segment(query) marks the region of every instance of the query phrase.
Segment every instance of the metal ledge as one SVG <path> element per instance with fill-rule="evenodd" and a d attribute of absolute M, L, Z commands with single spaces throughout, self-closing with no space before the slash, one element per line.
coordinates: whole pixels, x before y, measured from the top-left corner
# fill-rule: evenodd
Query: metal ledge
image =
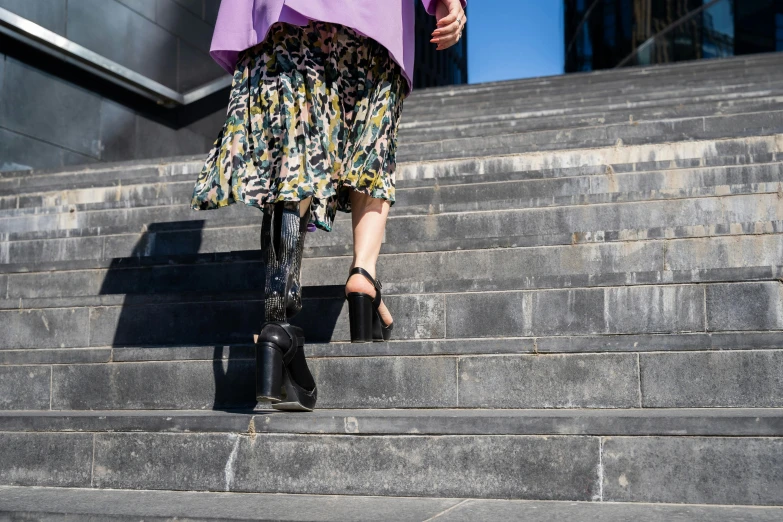
<path fill-rule="evenodd" d="M 172 89 L 115 62 L 5 9 L 0 8 L 0 32 L 21 43 L 27 45 L 111 82 L 124 89 L 154 101 L 159 105 L 170 108 L 181 107 L 193 104 L 231 85 L 232 77 L 226 76 L 214 80 L 183 94 Z"/>

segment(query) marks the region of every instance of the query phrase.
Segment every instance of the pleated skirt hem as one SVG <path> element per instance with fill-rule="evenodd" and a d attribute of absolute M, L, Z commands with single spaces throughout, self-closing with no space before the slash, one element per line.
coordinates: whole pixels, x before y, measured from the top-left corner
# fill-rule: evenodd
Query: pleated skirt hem
<path fill-rule="evenodd" d="M 352 190 L 394 203 L 397 133 L 406 84 L 400 68 L 381 44 L 342 25 L 313 21 L 306 27 L 275 23 L 264 42 L 240 55 L 234 75 L 226 121 L 208 155 L 193 191 L 192 208 L 199 210 L 220 208 L 240 201 L 257 208 L 281 201 L 299 201 L 311 198 L 311 224 L 330 232 L 337 211 L 350 212 L 350 194 Z"/>

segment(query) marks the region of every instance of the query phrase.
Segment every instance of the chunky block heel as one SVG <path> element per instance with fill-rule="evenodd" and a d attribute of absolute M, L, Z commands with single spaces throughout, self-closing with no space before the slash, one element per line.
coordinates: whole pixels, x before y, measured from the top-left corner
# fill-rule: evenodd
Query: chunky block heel
<path fill-rule="evenodd" d="M 256 400 L 271 402 L 273 407 L 280 405 L 279 409 L 310 411 L 314 408 L 317 396 L 317 388 L 304 358 L 304 334 L 301 328 L 282 322 L 267 322 L 259 335 L 256 345 Z"/>
<path fill-rule="evenodd" d="M 360 274 L 369 280 L 375 288 L 376 292 L 375 296 L 363 293 L 354 292 L 347 294 L 346 298 L 349 302 L 349 317 L 352 342 L 389 341 L 394 323 L 386 325 L 381 318 L 379 310 L 381 302 L 381 284 L 379 280 L 373 278 L 367 271 L 360 267 L 353 267 L 349 273 L 349 277 L 356 274 Z"/>
<path fill-rule="evenodd" d="M 261 342 L 256 347 L 256 399 L 259 401 L 278 402 L 282 400 L 281 392 L 283 377 L 283 355 L 280 349 L 272 342 Z"/>
<path fill-rule="evenodd" d="M 373 342 L 373 318 L 374 312 L 372 306 L 372 297 L 367 294 L 361 293 L 350 293 L 346 296 L 349 306 L 349 315 L 351 342 Z"/>

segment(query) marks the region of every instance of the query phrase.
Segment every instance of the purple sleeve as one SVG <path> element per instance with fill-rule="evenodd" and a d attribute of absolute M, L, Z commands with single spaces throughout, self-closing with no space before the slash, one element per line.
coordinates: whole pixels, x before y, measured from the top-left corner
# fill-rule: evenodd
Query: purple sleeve
<path fill-rule="evenodd" d="M 437 5 L 440 0 L 422 0 L 423 5 L 427 13 L 431 15 L 435 15 Z M 460 0 L 464 9 L 466 6 L 467 0 Z"/>

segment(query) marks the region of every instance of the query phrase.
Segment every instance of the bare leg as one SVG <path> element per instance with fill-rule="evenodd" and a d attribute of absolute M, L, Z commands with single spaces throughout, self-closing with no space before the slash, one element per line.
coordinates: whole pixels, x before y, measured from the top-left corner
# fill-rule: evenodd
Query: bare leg
<path fill-rule="evenodd" d="M 357 266 L 366 269 L 374 278 L 376 274 L 376 264 L 379 254 L 384 234 L 385 226 L 390 207 L 389 201 L 378 198 L 374 198 L 355 191 L 351 191 L 351 209 L 354 247 L 352 268 Z M 357 274 L 351 276 L 346 285 L 346 293 L 353 292 L 360 292 L 375 296 L 375 290 L 372 284 L 363 276 Z M 388 325 L 392 323 L 392 317 L 385 305 L 382 301 L 378 310 L 384 323 Z"/>

